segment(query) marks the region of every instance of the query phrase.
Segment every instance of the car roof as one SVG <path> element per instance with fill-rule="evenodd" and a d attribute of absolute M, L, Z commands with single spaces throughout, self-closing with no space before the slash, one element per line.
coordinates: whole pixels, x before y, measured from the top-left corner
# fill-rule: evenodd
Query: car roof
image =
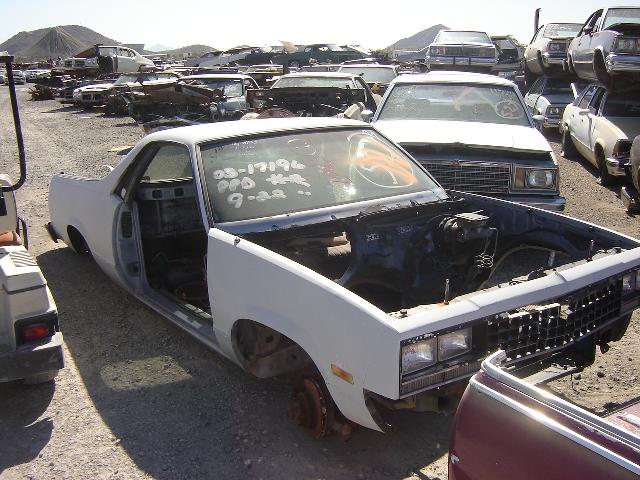
<path fill-rule="evenodd" d="M 394 79 L 391 83 L 402 83 L 406 84 L 425 83 L 473 83 L 503 86 L 514 86 L 513 82 L 503 78 L 493 75 L 469 72 L 451 71 L 435 71 L 422 74 L 402 74 Z"/>
<path fill-rule="evenodd" d="M 283 75 L 281 78 L 301 77 L 305 77 L 334 78 L 353 78 L 359 75 L 340 72 L 296 72 Z"/>
<path fill-rule="evenodd" d="M 244 120 L 225 122 L 218 122 L 192 126 L 180 127 L 164 130 L 150 134 L 145 137 L 145 144 L 152 141 L 173 141 L 188 144 L 192 144 L 215 140 L 222 140 L 235 137 L 257 134 L 312 130 L 325 128 L 348 127 L 372 128 L 370 124 L 353 120 L 328 117 L 295 117 L 291 118 L 279 118 Z"/>
<path fill-rule="evenodd" d="M 213 74 L 198 74 L 182 76 L 180 80 L 195 79 L 244 79 L 251 78 L 250 76 L 242 74 L 234 74 L 217 73 Z"/>
<path fill-rule="evenodd" d="M 348 63 L 350 64 L 346 64 L 340 65 L 340 69 L 344 68 L 359 67 L 376 68 L 397 69 L 397 66 L 393 65 L 384 64 L 370 63 Z M 339 74 L 341 70 L 337 72 Z"/>

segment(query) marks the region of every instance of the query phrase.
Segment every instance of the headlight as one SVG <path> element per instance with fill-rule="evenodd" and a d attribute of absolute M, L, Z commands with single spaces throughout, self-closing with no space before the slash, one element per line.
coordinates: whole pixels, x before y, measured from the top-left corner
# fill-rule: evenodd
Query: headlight
<path fill-rule="evenodd" d="M 561 107 L 553 106 L 549 107 L 548 107 L 546 111 L 548 115 L 558 116 L 561 112 Z"/>
<path fill-rule="evenodd" d="M 623 295 L 631 293 L 636 289 L 637 280 L 638 272 L 631 272 L 623 275 L 622 280 L 622 293 Z"/>
<path fill-rule="evenodd" d="M 463 329 L 438 336 L 438 361 L 444 361 L 465 353 L 471 350 L 471 327 Z"/>
<path fill-rule="evenodd" d="M 416 342 L 402 346 L 402 373 L 405 374 L 411 373 L 422 369 L 434 364 L 436 360 L 437 341 L 435 337 L 417 341 Z"/>
<path fill-rule="evenodd" d="M 479 56 L 484 57 L 494 57 L 495 55 L 495 49 L 494 49 L 490 47 L 484 47 L 480 49 L 479 50 Z"/>
<path fill-rule="evenodd" d="M 445 51 L 444 47 L 430 47 L 429 50 L 430 55 L 441 56 L 445 55 Z"/>
<path fill-rule="evenodd" d="M 553 171 L 549 170 L 529 170 L 527 173 L 527 185 L 532 188 L 552 188 L 555 183 L 555 176 Z"/>

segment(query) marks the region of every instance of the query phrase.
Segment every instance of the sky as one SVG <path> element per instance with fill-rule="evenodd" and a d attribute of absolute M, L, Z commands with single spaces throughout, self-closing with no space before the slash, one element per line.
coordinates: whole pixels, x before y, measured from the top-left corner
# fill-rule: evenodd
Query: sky
<path fill-rule="evenodd" d="M 491 35 L 511 34 L 526 44 L 533 36 L 533 17 L 535 8 L 542 7 L 541 22 L 584 22 L 592 12 L 602 7 L 602 0 L 561 1 L 555 0 L 513 0 L 509 1 L 483 0 L 416 1 L 402 0 L 375 2 L 360 0 L 325 0 L 319 1 L 265 0 L 255 1 L 175 0 L 95 1 L 79 0 L 0 0 L 0 9 L 6 19 L 0 23 L 0 43 L 19 32 L 60 25 L 75 24 L 82 25 L 123 43 L 163 44 L 174 48 L 192 44 L 204 44 L 221 49 L 243 44 L 257 45 L 277 45 L 279 40 L 287 40 L 296 44 L 319 43 L 358 44 L 373 49 L 382 48 L 435 24 L 444 24 L 452 29 L 485 31 Z"/>

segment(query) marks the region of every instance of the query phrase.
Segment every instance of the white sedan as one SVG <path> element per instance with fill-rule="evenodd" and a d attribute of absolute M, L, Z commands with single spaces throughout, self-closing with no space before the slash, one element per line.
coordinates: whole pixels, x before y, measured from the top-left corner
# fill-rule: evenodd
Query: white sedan
<path fill-rule="evenodd" d="M 450 197 L 418 163 L 369 124 L 334 118 L 292 118 L 217 123 L 172 129 L 148 135 L 103 179 L 90 179 L 61 174 L 52 179 L 49 194 L 51 237 L 91 256 L 103 271 L 131 294 L 251 374 L 264 378 L 298 371 L 303 375 L 290 411 L 297 422 L 320 437 L 333 429 L 348 430 L 348 420 L 379 431 L 389 429 L 387 412 L 398 409 L 446 409 L 445 400 L 457 394 L 488 352 L 503 348 L 514 365 L 577 352 L 593 352 L 595 345 L 619 340 L 640 300 L 640 243 L 634 239 L 558 214 L 469 193 Z"/>
<path fill-rule="evenodd" d="M 435 176 L 441 185 L 448 189 L 494 196 L 517 202 L 554 210 L 564 210 L 565 202 L 559 191 L 559 172 L 557 160 L 548 142 L 536 127 L 535 121 L 542 123 L 544 116 L 531 117 L 520 93 L 514 83 L 493 75 L 457 72 L 432 72 L 419 75 L 401 75 L 391 83 L 373 119 L 376 127 L 402 146 Z"/>

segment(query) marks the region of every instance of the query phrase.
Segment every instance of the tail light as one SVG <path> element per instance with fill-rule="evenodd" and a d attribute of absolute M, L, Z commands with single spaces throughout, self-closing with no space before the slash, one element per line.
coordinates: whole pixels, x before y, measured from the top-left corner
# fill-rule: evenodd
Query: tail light
<path fill-rule="evenodd" d="M 54 335 L 58 329 L 58 319 L 57 312 L 53 312 L 38 317 L 34 317 L 20 320 L 15 323 L 15 327 L 16 345 L 18 346 L 35 342 Z"/>
<path fill-rule="evenodd" d="M 625 53 L 636 53 L 640 52 L 640 38 L 619 37 L 616 41 L 615 51 Z"/>

